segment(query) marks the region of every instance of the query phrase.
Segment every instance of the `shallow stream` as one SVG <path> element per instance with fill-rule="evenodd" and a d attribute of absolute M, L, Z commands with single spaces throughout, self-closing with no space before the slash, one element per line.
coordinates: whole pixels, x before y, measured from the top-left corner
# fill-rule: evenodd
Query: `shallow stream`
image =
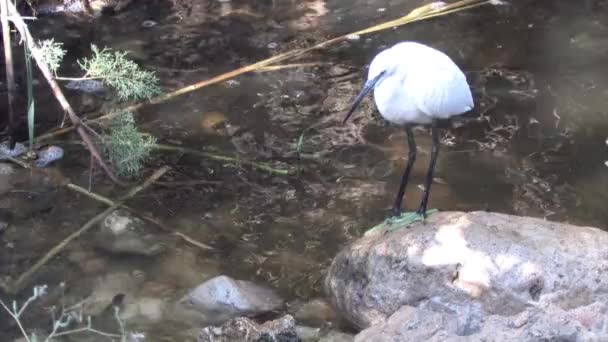
<path fill-rule="evenodd" d="M 86 296 L 101 276 L 118 272 L 144 274 L 144 285 L 154 297 L 175 298 L 205 280 L 218 274 L 270 284 L 287 300 L 321 297 L 324 270 L 341 247 L 387 216 L 408 154 L 404 130 L 384 123 L 369 98 L 345 127 L 340 122 L 366 76 L 366 64 L 382 49 L 402 40 L 416 40 L 445 51 L 462 67 L 470 81 L 477 106 L 474 111 L 444 126 L 442 142 L 429 208 L 459 211 L 488 210 L 608 229 L 608 176 L 606 140 L 608 136 L 608 75 L 605 64 L 608 51 L 608 1 L 519 1 L 507 6 L 488 6 L 367 36 L 308 55 L 297 62 L 313 62 L 319 65 L 248 74 L 186 94 L 161 105 L 147 106 L 136 114 L 141 129 L 156 136 L 160 142 L 271 163 L 278 168 L 292 166 L 302 169 L 297 176 L 285 176 L 184 154 L 156 153 L 148 171 L 166 164 L 173 168 L 163 180 L 172 184 L 154 186 L 128 202 L 132 207 L 218 250 L 208 252 L 183 242 L 167 253 L 154 258 L 105 255 L 92 248 L 94 235 L 84 235 L 39 272 L 34 283 L 54 287 L 64 281 L 74 297 Z M 41 38 L 55 36 L 69 52 L 65 72 L 73 71 L 73 62 L 88 53 L 89 43 L 132 52 L 129 56 L 147 69 L 156 71 L 164 91 L 173 90 L 291 49 L 309 46 L 324 40 L 402 16 L 422 3 L 410 0 L 200 1 L 176 14 L 175 9 L 154 1 L 90 23 L 62 17 L 43 17 L 33 25 L 34 34 Z M 17 277 L 54 245 L 105 208 L 98 203 L 53 185 L 50 180 L 23 173 L 11 185 L 0 184 L 0 206 L 14 212 L 11 228 L 2 235 L 0 277 Z M 418 207 L 430 149 L 430 133 L 422 127 L 415 132 L 420 152 L 404 202 L 409 211 Z M 86 187 L 89 159 L 80 147 L 66 144 L 66 157 L 51 170 Z M 43 84 L 38 86 L 41 130 L 59 125 L 63 115 Z M 70 100 L 92 118 L 105 101 L 97 97 L 70 91 Z M 97 175 L 92 190 L 114 199 L 125 192 Z M 160 328 L 159 336 L 172 337 L 171 329 Z"/>

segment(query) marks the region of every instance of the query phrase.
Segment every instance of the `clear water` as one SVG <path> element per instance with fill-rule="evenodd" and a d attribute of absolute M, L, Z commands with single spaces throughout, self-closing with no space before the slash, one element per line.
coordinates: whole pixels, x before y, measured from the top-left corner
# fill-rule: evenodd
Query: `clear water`
<path fill-rule="evenodd" d="M 301 166 L 301 174 L 287 177 L 172 152 L 157 154 L 149 168 L 171 165 L 166 181 L 207 180 L 216 184 L 155 186 L 128 202 L 131 206 L 196 239 L 219 249 L 215 252 L 204 251 L 179 241 L 168 254 L 156 258 L 112 257 L 91 250 L 93 234 L 83 236 L 40 272 L 35 282 L 54 286 L 64 280 L 76 295 L 87 295 L 101 273 L 143 271 L 150 291 L 150 295 L 172 300 L 207 278 L 219 274 L 271 284 L 288 300 L 321 297 L 324 271 L 340 248 L 385 217 L 393 201 L 407 155 L 404 131 L 382 122 L 369 99 L 346 127 L 340 121 L 364 79 L 366 63 L 383 48 L 403 40 L 417 40 L 445 51 L 464 69 L 474 90 L 477 109 L 451 125 L 446 125 L 429 207 L 461 211 L 484 210 L 537 217 L 608 229 L 608 169 L 605 165 L 608 133 L 606 54 L 608 47 L 607 1 L 519 1 L 510 6 L 481 8 L 367 36 L 304 57 L 301 61 L 324 63 L 319 66 L 249 74 L 178 97 L 169 102 L 139 110 L 137 117 L 142 129 L 157 136 L 160 142 L 274 163 Z M 173 90 L 293 48 L 302 47 L 401 16 L 421 3 L 407 0 L 321 1 L 233 1 L 228 4 L 201 0 L 179 19 L 167 6 L 148 6 L 99 20 L 94 27 L 60 18 L 44 18 L 35 24 L 39 35 L 59 34 L 71 53 L 67 62 L 80 58 L 89 49 L 85 42 L 131 51 L 131 57 L 157 73 L 165 90 Z M 3 243 L 13 246 L 1 250 L 0 274 L 16 277 L 55 244 L 103 209 L 99 204 L 52 186 L 50 180 L 27 175 L 0 202 L 1 206 L 19 212 L 14 225 L 20 229 L 4 234 Z M 408 211 L 418 207 L 431 139 L 425 128 L 416 131 L 419 155 L 405 199 Z M 53 170 L 84 186 L 88 182 L 88 159 L 79 148 L 67 147 L 65 160 Z M 56 104 L 42 93 L 39 108 L 49 108 L 41 127 L 51 127 L 62 119 Z M 123 191 L 104 180 L 96 180 L 93 190 L 111 197 L 119 197 Z M 94 272 L 82 261 L 83 257 L 103 262 L 102 271 Z M 169 322 L 141 328 L 161 329 L 163 336 L 172 336 Z M 139 25 L 146 19 L 158 23 L 149 29 Z M 82 100 L 81 94 L 69 93 L 75 104 Z"/>

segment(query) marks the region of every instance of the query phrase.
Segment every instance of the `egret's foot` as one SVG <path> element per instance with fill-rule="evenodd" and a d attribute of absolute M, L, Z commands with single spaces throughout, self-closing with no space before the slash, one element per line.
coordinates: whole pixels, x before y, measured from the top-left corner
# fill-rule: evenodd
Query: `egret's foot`
<path fill-rule="evenodd" d="M 401 209 L 396 207 L 393 207 L 390 211 L 388 217 L 388 219 L 398 218 L 401 217 Z"/>
<path fill-rule="evenodd" d="M 426 208 L 420 207 L 416 212 L 416 214 L 422 217 L 424 221 L 427 217 L 427 212 Z"/>
<path fill-rule="evenodd" d="M 408 227 L 412 224 L 419 221 L 424 221 L 427 216 L 439 211 L 436 209 L 431 209 L 426 211 L 425 216 L 423 216 L 417 212 L 409 212 L 403 213 L 398 216 L 392 216 L 388 218 L 381 223 L 377 225 L 366 231 L 364 235 L 367 235 L 379 231 L 392 232 L 401 228 Z"/>

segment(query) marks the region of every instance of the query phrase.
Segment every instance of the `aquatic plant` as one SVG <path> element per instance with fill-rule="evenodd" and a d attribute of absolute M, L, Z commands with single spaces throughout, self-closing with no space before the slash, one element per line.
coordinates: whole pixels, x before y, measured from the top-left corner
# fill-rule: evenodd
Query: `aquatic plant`
<path fill-rule="evenodd" d="M 91 45 L 93 56 L 89 59 L 86 58 L 78 62 L 81 68 L 87 72 L 85 78 L 98 78 L 105 84 L 115 89 L 118 95 L 121 100 L 139 100 L 149 98 L 160 93 L 160 89 L 158 85 L 158 79 L 153 72 L 143 70 L 134 62 L 126 58 L 127 52 L 113 51 L 107 48 L 100 50 L 95 45 Z"/>
<path fill-rule="evenodd" d="M 91 154 L 93 160 L 104 170 L 105 174 L 118 184 L 123 184 L 115 175 L 113 170 L 109 167 L 94 143 L 91 134 L 98 139 L 100 135 L 79 118 L 56 81 L 62 79 L 56 73 L 65 54 L 61 43 L 51 40 L 35 42 L 24 19 L 32 19 L 22 17 L 13 3 L 5 0 L 1 0 L 1 21 L 4 33 L 3 38 L 6 58 L 7 74 L 8 84 L 14 84 L 14 76 L 12 72 L 12 57 L 8 51 L 11 47 L 8 31 L 8 21 L 12 22 L 24 43 L 27 80 L 27 112 L 30 149 L 34 149 L 34 134 L 35 112 L 33 89 L 33 61 L 37 64 L 55 96 L 65 113 L 64 120 L 69 119 L 76 129 L 84 144 Z M 92 45 L 93 56 L 89 59 L 85 59 L 78 64 L 85 70 L 85 77 L 69 80 L 85 80 L 98 79 L 116 91 L 119 99 L 123 100 L 148 98 L 160 92 L 156 76 L 151 72 L 141 70 L 139 66 L 125 57 L 126 53 L 112 52 L 107 49 L 99 50 L 96 46 Z M 9 114 L 9 121 L 11 141 L 11 148 L 14 144 L 14 118 L 11 110 Z M 14 89 L 9 86 L 9 104 L 12 104 Z M 135 155 L 132 159 L 141 161 L 141 155 Z M 130 171 L 134 170 L 131 164 Z"/>
<path fill-rule="evenodd" d="M 107 134 L 102 137 L 104 147 L 105 147 L 109 158 L 120 176 L 133 176 L 138 175 L 143 167 L 144 163 L 148 158 L 153 147 L 156 142 L 156 138 L 149 135 L 144 135 L 139 132 L 136 126 L 133 114 L 129 112 L 123 112 L 112 120 Z"/>
<path fill-rule="evenodd" d="M 41 286 L 34 286 L 32 295 L 19 307 L 17 301 L 12 301 L 10 308 L 4 301 L 0 300 L 0 306 L 13 318 L 27 342 L 38 342 L 40 341 L 49 342 L 60 336 L 74 335 L 80 333 L 90 333 L 106 337 L 113 340 L 117 339 L 122 342 L 133 342 L 142 340 L 145 335 L 135 332 L 127 332 L 124 323 L 120 317 L 118 307 L 114 305 L 114 317 L 117 322 L 120 329 L 119 334 L 105 332 L 95 329 L 92 325 L 91 317 L 83 315 L 83 302 L 72 306 L 66 306 L 62 305 L 58 315 L 56 315 L 55 310 L 51 310 L 51 317 L 52 327 L 50 332 L 44 337 L 39 336 L 35 333 L 28 333 L 23 324 L 21 317 L 28 307 L 37 300 L 46 295 L 48 286 L 44 285 Z M 61 288 L 66 287 L 62 283 Z"/>
<path fill-rule="evenodd" d="M 63 49 L 63 43 L 59 42 L 55 42 L 54 39 L 46 39 L 48 40 L 39 41 L 37 47 L 38 50 L 48 68 L 49 68 L 55 75 L 67 51 Z"/>

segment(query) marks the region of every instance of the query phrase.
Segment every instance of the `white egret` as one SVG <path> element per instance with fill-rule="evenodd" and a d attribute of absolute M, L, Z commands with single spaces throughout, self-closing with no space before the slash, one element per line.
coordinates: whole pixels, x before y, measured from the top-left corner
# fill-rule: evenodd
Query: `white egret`
<path fill-rule="evenodd" d="M 400 216 L 403 197 L 416 156 L 416 146 L 412 129 L 413 126 L 431 124 L 433 146 L 430 163 L 426 176 L 423 198 L 416 212 L 426 218 L 427 205 L 436 161 L 440 145 L 437 125 L 437 121 L 462 114 L 473 109 L 474 104 L 470 89 L 465 76 L 456 64 L 444 53 L 422 44 L 414 42 L 402 42 L 379 53 L 370 64 L 367 81 L 344 120 L 346 122 L 365 96 L 373 89 L 376 106 L 383 118 L 392 123 L 404 126 L 406 130 L 409 148 L 408 160 L 390 216 Z"/>

